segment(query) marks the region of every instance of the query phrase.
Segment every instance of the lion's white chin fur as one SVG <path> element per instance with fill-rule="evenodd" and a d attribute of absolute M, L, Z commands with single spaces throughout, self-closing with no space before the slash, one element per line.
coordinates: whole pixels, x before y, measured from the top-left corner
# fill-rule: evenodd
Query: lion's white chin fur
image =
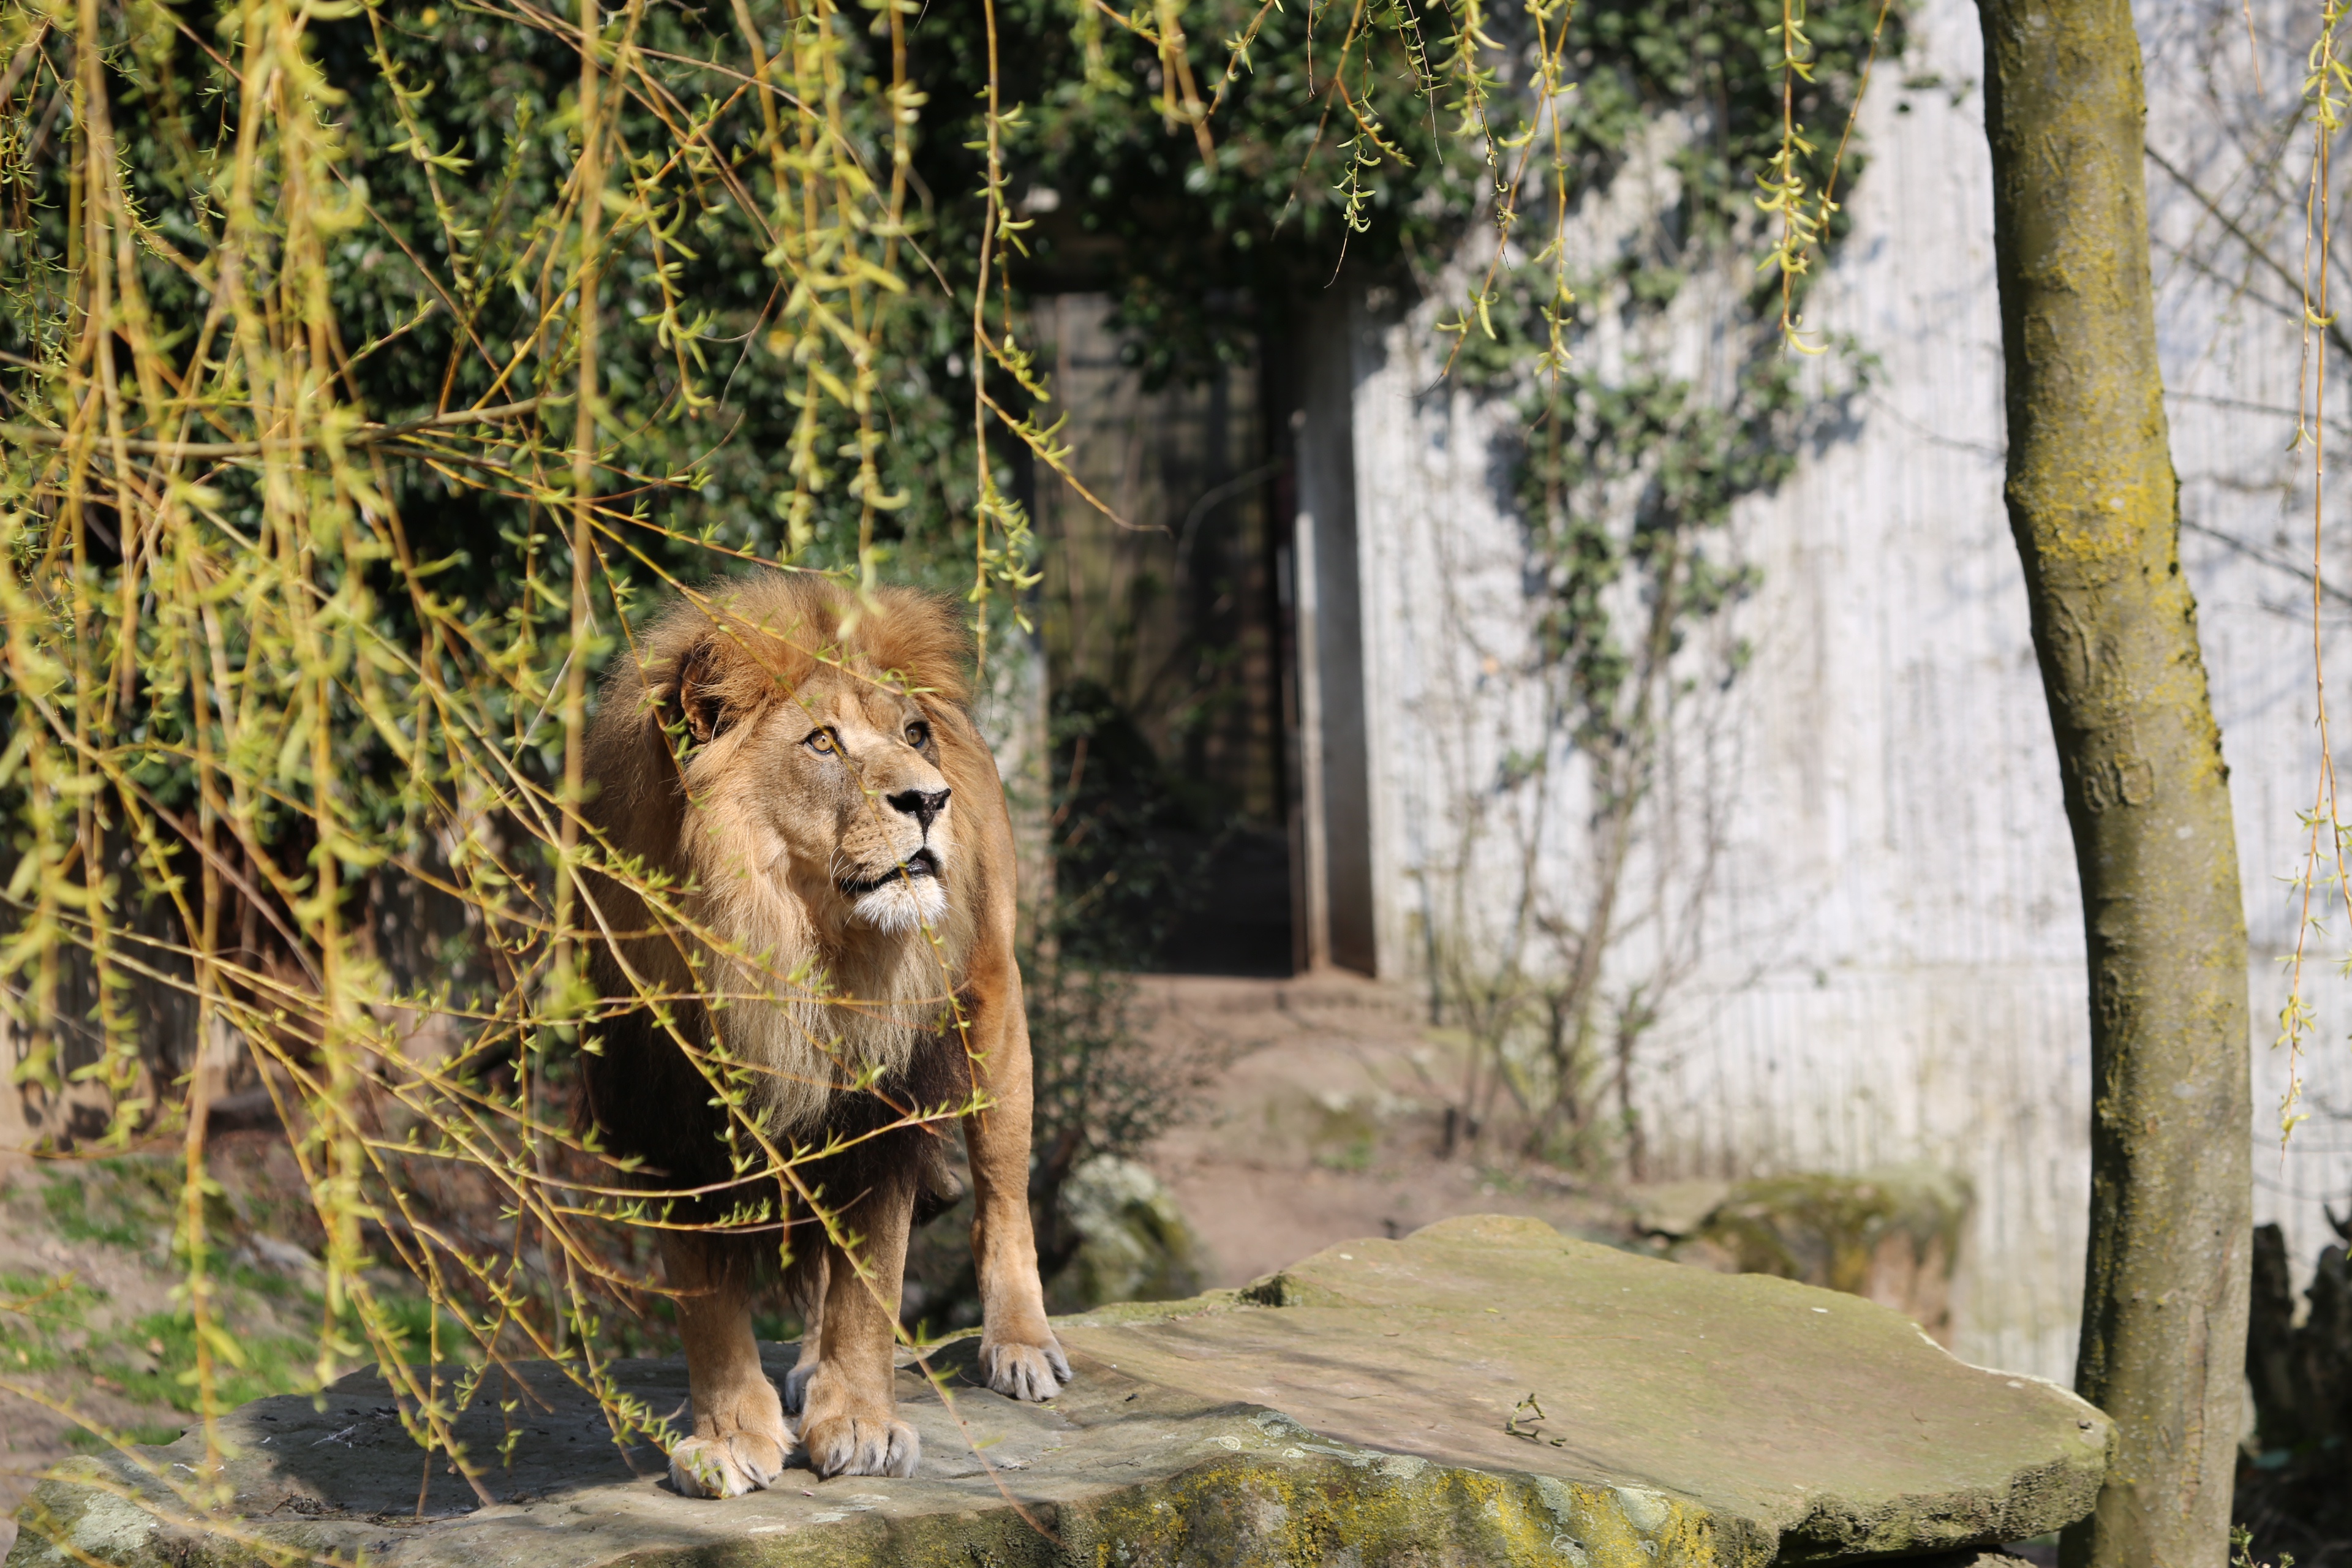
<path fill-rule="evenodd" d="M 711 1024 L 730 1055 L 763 1070 L 759 1099 L 774 1131 L 792 1137 L 819 1123 L 838 1088 L 870 1068 L 902 1069 L 923 1033 L 938 1027 L 950 987 L 944 973 L 961 963 L 970 939 L 969 923 L 937 877 L 898 877 L 851 900 L 837 937 L 825 938 L 819 917 L 786 887 L 782 846 L 772 840 L 756 855 L 739 858 L 721 850 L 718 834 L 701 833 L 689 839 L 689 855 L 704 891 L 688 900 L 691 910 L 723 946 L 702 946 L 705 978 L 730 999 L 711 1014 Z M 926 927 L 942 939 L 938 949 L 923 934 Z"/>
<path fill-rule="evenodd" d="M 854 921 L 885 935 L 899 935 L 915 932 L 927 924 L 937 924 L 945 919 L 949 907 L 947 893 L 936 876 L 894 878 L 884 885 L 856 896 L 851 908 Z"/>

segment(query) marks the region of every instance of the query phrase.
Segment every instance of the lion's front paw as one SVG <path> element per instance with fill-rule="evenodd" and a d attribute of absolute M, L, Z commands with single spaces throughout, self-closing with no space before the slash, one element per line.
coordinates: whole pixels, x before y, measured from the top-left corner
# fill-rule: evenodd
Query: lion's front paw
<path fill-rule="evenodd" d="M 678 1442 L 670 1452 L 670 1479 L 678 1491 L 687 1497 L 725 1499 L 769 1488 L 780 1475 L 789 1456 L 788 1450 L 772 1436 L 748 1430 L 740 1430 L 723 1436 L 692 1436 Z"/>
<path fill-rule="evenodd" d="M 1066 1357 L 1050 1330 L 1042 1330 L 1036 1342 L 1024 1342 L 984 1337 L 978 1358 L 989 1387 L 999 1394 L 1022 1400 L 1041 1401 L 1054 1397 L 1073 1377 Z"/>
<path fill-rule="evenodd" d="M 920 1437 L 912 1426 L 896 1419 L 845 1415 L 804 1421 L 801 1439 L 812 1468 L 821 1479 L 842 1475 L 912 1477 L 920 1457 Z"/>

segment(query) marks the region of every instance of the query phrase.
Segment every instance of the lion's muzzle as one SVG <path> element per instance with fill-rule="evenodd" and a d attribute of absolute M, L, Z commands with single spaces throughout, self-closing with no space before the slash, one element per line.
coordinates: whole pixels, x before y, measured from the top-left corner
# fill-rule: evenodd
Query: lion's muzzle
<path fill-rule="evenodd" d="M 925 879 L 936 879 L 940 874 L 938 858 L 927 845 L 902 862 L 877 875 L 867 879 L 841 880 L 836 885 L 845 895 L 857 899 L 903 882 Z"/>
<path fill-rule="evenodd" d="M 908 932 L 942 917 L 948 910 L 948 896 L 940 879 L 940 866 L 934 850 L 926 845 L 900 863 L 872 878 L 838 882 L 839 889 L 851 900 L 852 914 L 858 922 L 884 932 Z"/>

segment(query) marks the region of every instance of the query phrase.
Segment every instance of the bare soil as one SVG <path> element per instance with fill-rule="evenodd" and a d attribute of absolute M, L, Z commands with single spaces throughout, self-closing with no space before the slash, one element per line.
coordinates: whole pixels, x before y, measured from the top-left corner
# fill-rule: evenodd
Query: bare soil
<path fill-rule="evenodd" d="M 1142 1160 L 1170 1188 L 1202 1246 L 1205 1285 L 1241 1285 L 1341 1240 L 1399 1236 L 1442 1218 L 1477 1212 L 1537 1216 L 1572 1235 L 1636 1246 L 1639 1205 L 1607 1187 L 1579 1183 L 1553 1168 L 1484 1152 L 1446 1151 L 1446 1114 L 1462 1078 L 1460 1046 L 1423 1024 L 1413 999 L 1393 988 L 1346 973 L 1328 972 L 1284 981 L 1157 975 L 1139 983 L 1146 1025 L 1168 1050 L 1206 1053 L 1223 1062 L 1197 1111 L 1146 1152 Z"/>
<path fill-rule="evenodd" d="M 182 1315 L 182 1268 L 175 1256 L 179 1166 L 173 1152 L 159 1147 L 120 1155 L 34 1161 L 18 1152 L 0 1152 L 0 1557 L 14 1541 L 16 1510 L 41 1473 L 70 1451 L 98 1447 L 101 1429 L 131 1443 L 170 1441 L 194 1420 L 194 1333 Z M 322 1297 L 297 1171 L 278 1136 L 249 1131 L 215 1139 L 211 1168 L 223 1188 L 206 1206 L 215 1303 L 246 1364 L 217 1366 L 219 1397 L 229 1405 L 310 1384 Z"/>

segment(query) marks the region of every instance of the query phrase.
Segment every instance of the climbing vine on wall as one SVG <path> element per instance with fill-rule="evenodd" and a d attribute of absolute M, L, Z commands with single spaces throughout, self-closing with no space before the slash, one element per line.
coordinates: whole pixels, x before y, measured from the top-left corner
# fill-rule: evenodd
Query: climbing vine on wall
<path fill-rule="evenodd" d="M 1853 121 L 1875 58 L 1902 52 L 1902 16 L 1874 0 L 1791 11 L 1775 5 L 1585 4 L 1570 29 L 1570 57 L 1581 72 L 1558 119 L 1557 199 L 1564 212 L 1630 188 L 1638 205 L 1589 241 L 1580 265 L 1558 253 L 1529 256 L 1503 271 L 1478 330 L 1462 331 L 1456 376 L 1514 406 L 1504 443 L 1535 596 L 1529 670 L 1545 693 L 1543 736 L 1507 765 L 1506 790 L 1540 789 L 1539 825 L 1580 800 L 1581 869 L 1567 890 L 1541 886 L 1532 842 L 1519 859 L 1530 882 L 1499 941 L 1441 931 L 1431 942 L 1443 997 L 1475 1039 L 1456 1125 L 1481 1130 L 1507 1104 L 1529 1150 L 1582 1164 L 1643 1166 L 1634 1058 L 1690 963 L 1690 923 L 1711 871 L 1710 811 L 1656 798 L 1662 760 L 1686 698 L 1727 687 L 1749 657 L 1721 619 L 1754 585 L 1725 531 L 1738 502 L 1788 479 L 1805 443 L 1838 429 L 1871 364 L 1853 342 L 1800 333 L 1805 298 L 1851 225 L 1834 193 L 1851 190 L 1864 163 Z M 1684 813 L 1678 900 L 1639 905 L 1627 879 L 1639 857 L 1668 854 L 1654 826 L 1661 811 Z M 1581 302 L 1563 345 L 1554 301 L 1565 291 Z M 1643 956 L 1628 963 L 1620 950 L 1640 927 Z M 1801 37 L 1803 60 L 1784 60 L 1782 37 Z"/>

